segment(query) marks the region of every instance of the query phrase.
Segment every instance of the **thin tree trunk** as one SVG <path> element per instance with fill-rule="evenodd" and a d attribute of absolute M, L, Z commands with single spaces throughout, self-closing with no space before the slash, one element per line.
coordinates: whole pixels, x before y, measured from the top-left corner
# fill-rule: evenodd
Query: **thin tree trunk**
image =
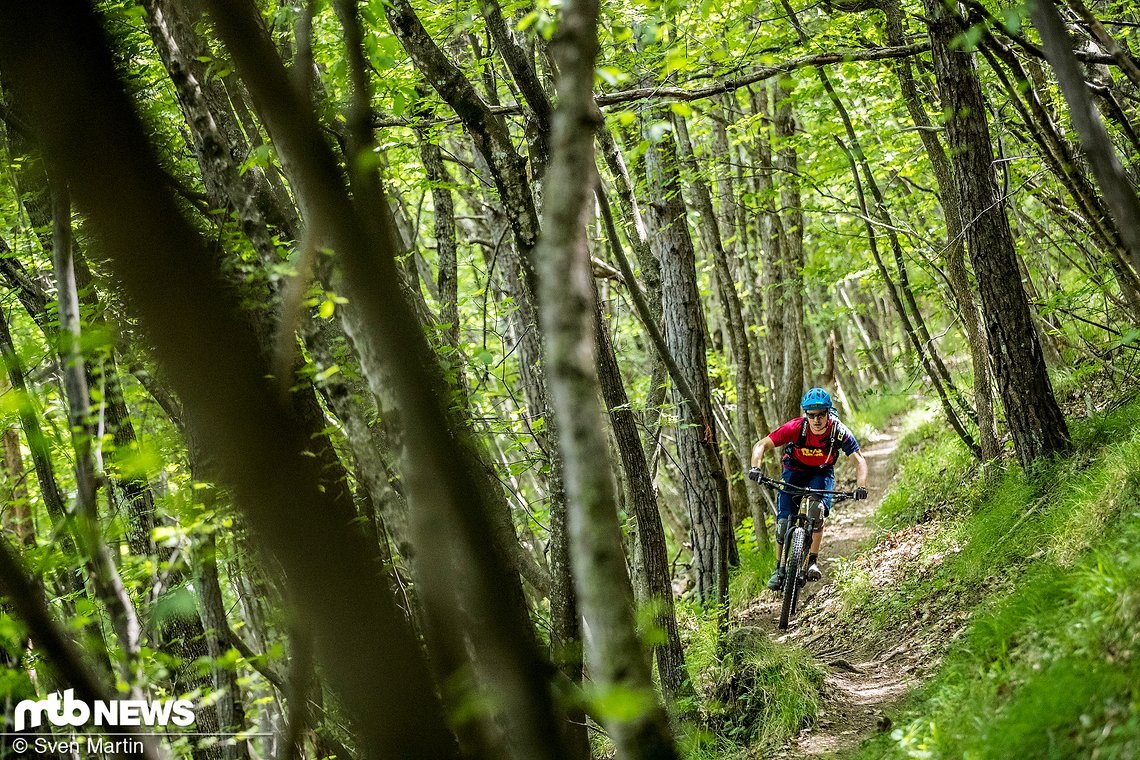
<path fill-rule="evenodd" d="M 206 645 L 209 655 L 217 664 L 230 648 L 229 626 L 226 620 L 225 608 L 218 577 L 216 540 L 213 533 L 207 532 L 196 552 L 195 564 L 198 572 Z M 212 670 L 215 690 L 218 695 L 217 706 L 218 731 L 229 734 L 241 733 L 247 729 L 241 691 L 235 670 L 222 666 L 215 666 Z M 247 742 L 239 737 L 227 736 L 222 741 L 222 757 L 226 760 L 243 760 L 249 756 Z"/>
<path fill-rule="evenodd" d="M 658 669 L 665 695 L 671 703 L 692 692 L 685 666 L 685 659 L 677 628 L 664 530 L 649 467 L 622 381 L 618 364 L 599 304 L 595 322 L 595 347 L 602 397 L 607 407 L 623 469 L 628 480 L 631 511 L 636 524 L 637 558 L 647 585 L 637 601 L 654 609 L 654 624 L 665 636 L 664 642 L 655 647 Z"/>
<path fill-rule="evenodd" d="M 729 336 L 732 355 L 736 368 L 734 379 L 737 414 L 736 437 L 739 443 L 735 448 L 737 471 L 741 474 L 749 469 L 752 443 L 759 439 L 751 406 L 753 394 L 751 357 L 743 314 L 743 308 L 729 264 L 709 191 L 697 173 L 697 164 L 684 119 L 674 114 L 673 122 L 678 135 L 679 146 L 689 173 L 691 190 L 706 246 L 713 263 L 716 287 Z M 745 496 L 758 536 L 766 534 L 766 510 L 759 488 L 745 487 Z"/>
<path fill-rule="evenodd" d="M 539 227 L 530 182 L 503 117 L 493 114 L 466 78 L 435 44 L 407 0 L 395 0 L 384 7 L 390 26 L 429 83 L 455 111 L 488 165 L 513 231 L 517 254 L 509 259 L 514 271 L 511 284 L 519 309 L 515 312 L 520 340 L 520 361 L 531 411 L 546 420 L 537 441 L 550 458 L 551 565 L 552 649 L 560 660 L 563 671 L 573 682 L 580 682 L 581 674 L 578 616 L 570 579 L 567 539 L 565 533 L 565 510 L 561 468 L 554 443 L 558 434 L 558 421 L 548 399 L 543 372 L 542 348 L 538 333 L 534 302 L 535 282 L 532 254 Z M 577 755 L 587 751 L 585 729 L 576 722 L 567 727 Z"/>
<path fill-rule="evenodd" d="M 1032 15 L 1034 23 L 1041 34 L 1046 54 L 1057 75 L 1061 90 L 1069 106 L 1073 122 L 1090 163 L 1128 251 L 1134 273 L 1140 273 L 1140 199 L 1126 178 L 1111 141 L 1092 103 L 1085 86 L 1084 76 L 1070 46 L 1066 31 L 1052 0 L 1041 0 L 1034 5 Z M 1136 81 L 1140 81 L 1140 71 L 1134 63 L 1124 70 Z M 1078 0 L 1075 5 L 1083 7 Z"/>
<path fill-rule="evenodd" d="M 804 223 L 799 182 L 798 156 L 792 140 L 795 134 L 795 125 L 790 92 L 785 90 L 778 80 L 774 91 L 775 109 L 774 133 L 779 145 L 775 166 L 781 171 L 780 192 L 785 243 L 779 286 L 783 308 L 782 372 L 777 390 L 778 406 L 781 420 L 798 416 L 805 374 L 811 374 L 807 371 L 808 359 L 803 352 L 802 330 L 804 319 L 803 297 L 804 237 Z"/>
<path fill-rule="evenodd" d="M 122 676 L 133 692 L 138 689 L 139 672 L 137 660 L 142 642 L 142 627 L 136 611 L 100 530 L 96 494 L 96 477 L 88 390 L 80 341 L 79 303 L 72 254 L 71 202 L 66 183 L 61 181 L 51 183 L 53 227 L 53 265 L 57 287 L 64 384 L 68 407 L 68 419 L 75 457 L 76 499 L 75 529 L 78 543 L 84 554 L 96 593 L 107 609 L 116 638 L 124 654 Z"/>
<path fill-rule="evenodd" d="M 905 331 L 931 383 L 938 394 L 948 421 L 964 443 L 976 456 L 981 457 L 981 452 L 960 418 L 948 394 L 943 372 L 939 372 L 933 359 L 934 346 L 918 334 L 907 312 L 900 290 L 908 294 L 913 309 L 917 310 L 917 306 L 909 289 L 909 283 L 895 284 L 885 266 L 879 253 L 877 239 L 860 180 L 858 163 L 862 163 L 868 182 L 872 187 L 881 214 L 884 210 L 883 200 L 874 183 L 874 178 L 864 157 L 850 118 L 845 107 L 839 99 L 826 75 L 820 72 L 824 87 L 841 118 L 848 138 L 851 142 L 850 148 L 839 142 L 848 155 L 872 255 L 887 285 L 894 306 Z M 902 258 L 895 240 L 896 263 Z M 886 227 L 891 228 L 891 222 L 887 218 Z M 905 270 L 900 268 L 900 280 Z"/>
<path fill-rule="evenodd" d="M 1011 50 L 990 37 L 981 51 L 991 63 L 991 67 L 1009 94 L 1010 98 L 1042 154 L 1045 162 L 1082 211 L 1095 238 L 1101 245 L 1117 280 L 1123 296 L 1135 309 L 1140 309 L 1140 276 L 1127 263 L 1128 250 L 1118 227 L 1085 173 L 1079 170 L 1080 165 L 1053 118 L 1042 103 L 1042 98 L 1033 86 L 1032 82 Z M 1017 83 L 1011 82 L 995 58 L 1000 58 L 1017 79 Z"/>
<path fill-rule="evenodd" d="M 847 153 L 868 238 L 870 250 L 882 277 L 887 284 L 893 305 L 905 332 L 929 379 L 939 396 L 945 416 L 955 432 L 971 452 L 980 458 L 981 452 L 964 426 L 946 393 L 938 375 L 911 324 L 896 285 L 891 278 L 879 252 L 877 238 L 863 191 L 855 156 L 857 150 L 848 148 L 840 139 L 836 138 L 843 150 Z"/>
<path fill-rule="evenodd" d="M 592 96 L 597 40 L 598 0 L 571 0 L 565 8 L 554 53 L 559 66 L 559 106 L 555 114 L 550 184 L 562 191 L 547 198 L 544 229 L 536 257 L 542 264 L 542 320 L 551 368 L 552 395 L 563 424 L 559 440 L 566 469 L 575 582 L 584 616 L 591 629 L 589 662 L 595 681 L 603 688 L 644 695 L 649 704 L 632 714 L 602 718 L 619 755 L 633 759 L 678 758 L 665 712 L 655 699 L 648 662 L 642 653 L 633 615 L 633 593 L 627 576 L 617 512 L 615 487 L 608 468 L 597 466 L 597 456 L 609 461 L 598 401 L 600 388 L 594 356 L 598 325 L 596 303 L 584 230 L 589 208 L 590 188 L 594 183 L 593 134 L 602 121 Z"/>
<path fill-rule="evenodd" d="M 839 283 L 836 288 L 842 302 L 847 309 L 867 356 L 870 360 L 870 367 L 880 385 L 887 385 L 889 381 L 885 367 L 885 358 L 882 353 L 882 346 L 871 338 L 860 314 L 848 294 L 844 283 Z"/>
<path fill-rule="evenodd" d="M 929 362 L 937 372 L 937 377 L 931 377 L 932 382 L 939 382 L 945 387 L 947 394 L 967 416 L 976 422 L 976 413 L 954 384 L 946 367 L 942 361 L 911 288 L 904 256 L 893 221 L 874 175 L 854 131 L 845 107 L 840 100 L 826 73 L 822 69 L 818 69 L 819 76 L 829 97 L 841 116 L 857 162 L 862 167 L 866 183 L 875 202 L 876 211 L 886 230 L 898 272 L 898 289 L 903 297 L 903 301 L 910 309 L 910 319 L 919 340 L 919 346 L 929 355 Z"/>

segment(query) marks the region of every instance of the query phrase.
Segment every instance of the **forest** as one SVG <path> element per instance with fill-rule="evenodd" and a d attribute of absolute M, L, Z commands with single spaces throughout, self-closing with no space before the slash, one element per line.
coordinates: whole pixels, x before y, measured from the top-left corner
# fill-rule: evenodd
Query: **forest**
<path fill-rule="evenodd" d="M 0 3 L 0 615 L 0 758 L 293 759 L 465 758 L 560 759 L 1140 757 L 1140 54 L 1140 7 L 1130 0 L 699 0 L 531 0 L 430 3 L 409 0 L 8 0 Z M 825 520 L 804 495 L 805 526 L 785 520 L 802 451 L 822 456 L 810 485 L 837 493 Z M 831 442 L 812 450 L 820 418 Z"/>

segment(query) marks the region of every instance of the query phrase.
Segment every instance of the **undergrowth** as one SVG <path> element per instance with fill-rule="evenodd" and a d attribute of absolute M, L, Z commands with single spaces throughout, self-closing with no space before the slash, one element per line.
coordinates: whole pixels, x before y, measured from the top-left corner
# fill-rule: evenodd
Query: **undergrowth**
<path fill-rule="evenodd" d="M 844 422 L 860 441 L 866 440 L 872 433 L 885 431 L 895 419 L 914 408 L 916 404 L 915 396 L 906 390 L 897 388 L 885 388 L 874 391 L 861 400 L 861 404 L 858 410 L 844 417 Z"/>
<path fill-rule="evenodd" d="M 786 742 L 818 714 L 824 671 L 812 655 L 799 647 L 773 641 L 766 630 L 754 627 L 741 627 L 730 632 L 719 649 L 709 628 L 716 627 L 712 620 L 697 634 L 688 651 L 690 673 L 694 673 L 703 699 L 699 727 L 693 727 L 683 741 L 686 756 L 692 760 L 742 756 L 756 748 L 773 748 Z"/>
<path fill-rule="evenodd" d="M 1043 465 L 1028 477 L 1012 466 L 987 490 L 967 452 L 956 440 L 920 427 L 904 445 L 903 466 L 894 489 L 879 509 L 879 541 L 910 535 L 921 536 L 921 547 L 900 575 L 885 585 L 858 562 L 845 566 L 838 577 L 847 619 L 864 621 L 871 634 L 908 623 L 919 609 L 972 613 L 963 632 L 950 647 L 938 671 L 907 702 L 890 733 L 882 733 L 854 754 L 860 757 L 971 758 L 1130 758 L 1140 756 L 1140 430 L 1140 399 L 1115 410 L 1069 424 L 1075 444 L 1071 456 Z"/>
<path fill-rule="evenodd" d="M 720 637 L 715 614 L 689 602 L 679 605 L 679 622 L 684 635 L 688 670 L 699 694 L 700 714 L 695 725 L 685 726 L 681 744 L 689 760 L 743 757 L 754 747 L 774 747 L 784 743 L 814 719 L 819 709 L 823 672 L 813 658 L 801 648 L 772 641 L 765 629 L 747 626 L 734 629 Z M 740 562 L 731 575 L 729 593 L 731 609 L 740 610 L 766 591 L 765 585 L 774 563 L 774 547 L 757 545 L 749 519 L 736 529 Z"/>

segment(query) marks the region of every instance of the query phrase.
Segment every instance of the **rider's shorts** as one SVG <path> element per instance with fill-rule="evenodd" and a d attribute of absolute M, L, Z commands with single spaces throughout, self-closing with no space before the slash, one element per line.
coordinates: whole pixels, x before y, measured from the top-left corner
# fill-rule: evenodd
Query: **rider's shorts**
<path fill-rule="evenodd" d="M 782 477 L 783 482 L 796 486 L 822 490 L 832 490 L 834 485 L 834 468 L 795 470 L 784 467 Z M 777 494 L 777 519 L 790 518 L 804 495 L 794 495 L 781 492 Z M 823 497 L 824 515 L 829 515 L 832 498 L 831 494 Z"/>

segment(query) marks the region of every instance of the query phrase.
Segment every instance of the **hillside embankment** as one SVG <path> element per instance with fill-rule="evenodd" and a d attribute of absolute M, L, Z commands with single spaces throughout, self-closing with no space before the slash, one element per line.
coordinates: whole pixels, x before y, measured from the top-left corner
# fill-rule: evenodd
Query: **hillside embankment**
<path fill-rule="evenodd" d="M 819 691 L 801 725 L 778 745 L 753 743 L 749 757 L 1079 757 L 1126 758 L 1140 755 L 1140 460 L 1140 400 L 1082 403 L 1071 417 L 1073 455 L 1041 466 L 1029 476 L 1013 465 L 994 470 L 988 484 L 968 454 L 932 417 L 915 415 L 864 445 L 875 499 L 839 505 L 830 518 L 821 555 L 824 580 L 810 586 L 801 610 L 786 633 L 776 630 L 776 595 L 762 594 L 740 614 L 742 625 L 766 631 L 777 646 L 801 652 L 820 675 L 812 682 Z"/>

